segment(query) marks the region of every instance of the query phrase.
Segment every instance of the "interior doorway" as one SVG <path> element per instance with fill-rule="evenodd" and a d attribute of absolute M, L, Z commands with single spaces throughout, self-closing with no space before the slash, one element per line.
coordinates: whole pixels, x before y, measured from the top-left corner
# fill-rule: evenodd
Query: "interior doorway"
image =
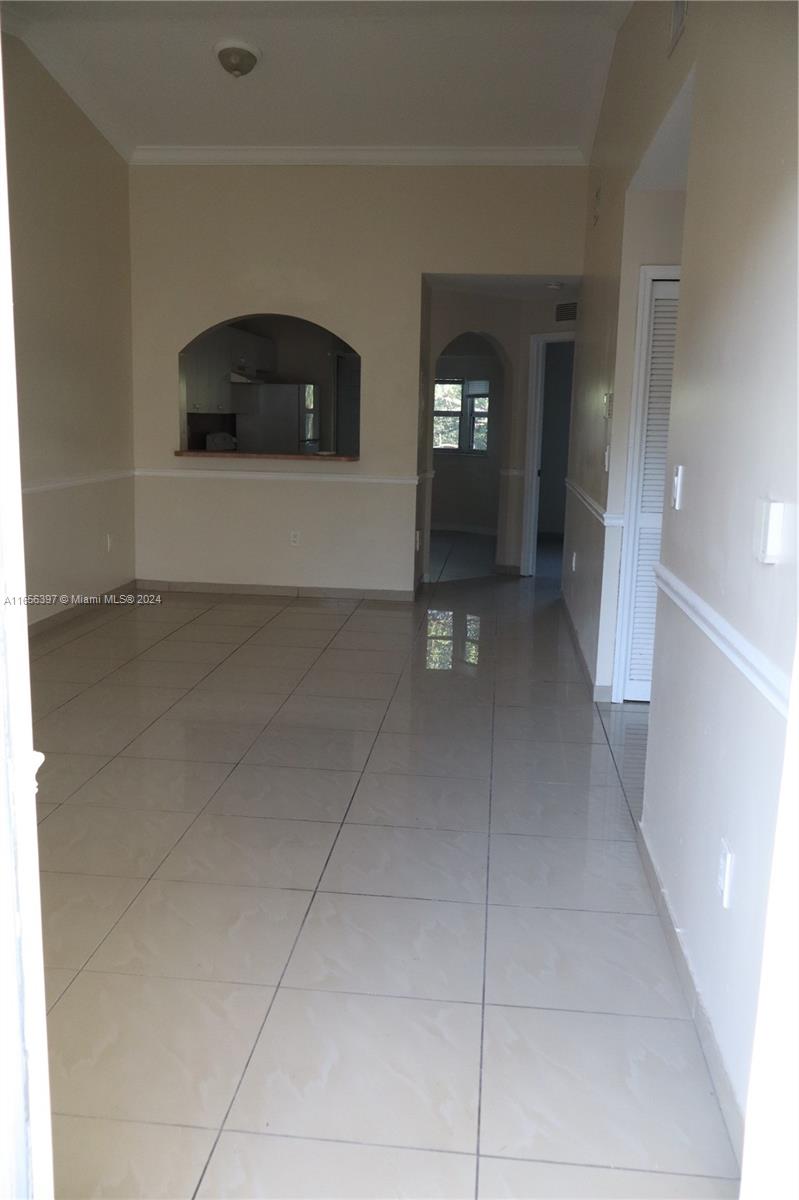
<path fill-rule="evenodd" d="M 524 525 L 522 539 L 522 573 L 559 582 L 561 574 L 566 502 L 566 494 L 574 360 L 574 334 L 554 334 L 537 336 L 531 339 L 528 441 L 525 470 Z"/>
<path fill-rule="evenodd" d="M 433 402 L 433 474 L 429 581 L 436 582 L 491 576 L 495 573 L 497 534 L 499 514 L 501 442 L 504 382 L 503 364 L 489 337 L 469 331 L 450 341 L 436 361 Z"/>

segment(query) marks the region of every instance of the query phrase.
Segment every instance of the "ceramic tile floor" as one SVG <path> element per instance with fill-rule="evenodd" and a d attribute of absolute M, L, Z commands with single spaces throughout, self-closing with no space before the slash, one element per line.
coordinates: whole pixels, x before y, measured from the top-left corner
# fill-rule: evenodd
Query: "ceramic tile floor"
<path fill-rule="evenodd" d="M 737 1167 L 637 853 L 631 807 L 640 809 L 646 711 L 591 704 L 553 583 L 487 580 L 439 582 L 416 604 L 167 593 L 161 606 L 90 612 L 31 640 L 36 744 L 46 755 L 38 793 L 57 1193 L 59 1197 L 497 1197 L 734 1197 Z"/>

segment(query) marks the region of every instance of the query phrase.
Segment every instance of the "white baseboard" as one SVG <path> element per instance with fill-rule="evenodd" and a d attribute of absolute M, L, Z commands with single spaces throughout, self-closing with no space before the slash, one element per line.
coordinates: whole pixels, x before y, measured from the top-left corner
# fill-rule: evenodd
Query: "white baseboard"
<path fill-rule="evenodd" d="M 145 579 L 137 579 L 134 584 L 140 591 L 195 592 L 215 594 L 271 595 L 289 598 L 307 597 L 349 599 L 357 600 L 372 599 L 405 602 L 414 600 L 414 590 L 386 589 L 359 589 L 271 585 L 212 583 L 200 581 L 176 581 Z"/>
<path fill-rule="evenodd" d="M 660 878 L 649 851 L 643 832 L 637 827 L 637 843 L 645 872 L 656 902 L 658 914 L 699 1039 L 734 1152 L 740 1165 L 742 1156 L 744 1133 L 744 1114 L 736 1097 L 719 1048 L 711 1022 L 693 976 L 685 950 L 676 928 Z"/>

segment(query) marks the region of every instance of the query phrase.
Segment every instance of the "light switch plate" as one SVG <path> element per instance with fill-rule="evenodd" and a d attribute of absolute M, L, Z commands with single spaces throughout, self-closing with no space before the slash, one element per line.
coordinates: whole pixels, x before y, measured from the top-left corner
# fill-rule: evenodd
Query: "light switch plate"
<path fill-rule="evenodd" d="M 674 469 L 672 481 L 671 498 L 671 507 L 675 510 L 679 511 L 682 507 L 682 496 L 684 469 L 682 465 L 677 465 Z"/>

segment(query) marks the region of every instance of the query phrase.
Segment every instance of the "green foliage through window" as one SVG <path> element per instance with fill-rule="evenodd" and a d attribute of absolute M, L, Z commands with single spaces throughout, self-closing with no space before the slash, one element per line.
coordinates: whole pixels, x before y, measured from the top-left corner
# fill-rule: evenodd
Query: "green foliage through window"
<path fill-rule="evenodd" d="M 436 380 L 434 388 L 433 449 L 467 452 L 485 453 L 488 449 L 489 405 L 489 380 Z"/>

